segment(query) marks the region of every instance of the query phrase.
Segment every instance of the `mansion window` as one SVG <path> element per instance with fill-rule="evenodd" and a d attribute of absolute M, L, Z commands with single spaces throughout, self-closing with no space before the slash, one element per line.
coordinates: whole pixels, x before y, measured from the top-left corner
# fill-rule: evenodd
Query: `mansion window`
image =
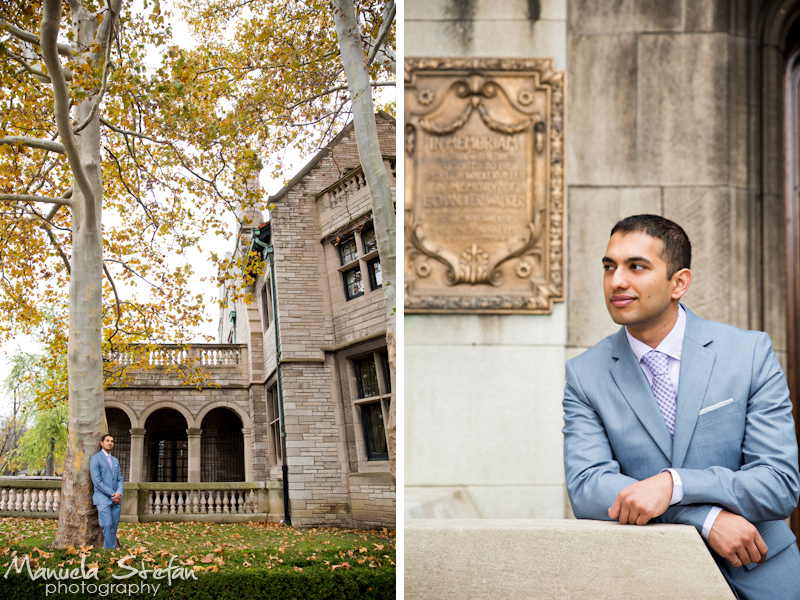
<path fill-rule="evenodd" d="M 283 464 L 282 449 L 280 434 L 280 423 L 277 384 L 267 391 L 267 403 L 269 430 L 269 461 L 270 465 L 274 466 Z"/>
<path fill-rule="evenodd" d="M 378 255 L 377 242 L 374 229 L 369 225 L 367 229 L 363 230 L 360 235 L 354 234 L 339 243 L 338 248 L 341 265 L 339 270 L 342 274 L 346 300 L 350 300 L 363 295 L 366 290 L 366 281 L 369 281 L 369 291 L 380 289 L 382 285 L 382 274 L 380 260 Z"/>
<path fill-rule="evenodd" d="M 263 324 L 265 332 L 268 329 L 272 321 L 272 312 L 273 310 L 271 296 L 271 281 L 267 280 L 262 288 L 261 293 L 262 314 L 264 322 Z"/>
<path fill-rule="evenodd" d="M 367 460 L 388 460 L 388 455 L 385 427 L 385 423 L 388 413 L 391 396 L 391 385 L 387 352 L 373 352 L 372 354 L 354 361 L 358 386 L 358 408 L 361 417 Z"/>
<path fill-rule="evenodd" d="M 355 236 L 339 244 L 339 249 L 342 267 L 342 272 L 344 280 L 346 299 L 350 300 L 364 294 L 364 288 L 362 276 L 358 259 L 358 252 Z"/>

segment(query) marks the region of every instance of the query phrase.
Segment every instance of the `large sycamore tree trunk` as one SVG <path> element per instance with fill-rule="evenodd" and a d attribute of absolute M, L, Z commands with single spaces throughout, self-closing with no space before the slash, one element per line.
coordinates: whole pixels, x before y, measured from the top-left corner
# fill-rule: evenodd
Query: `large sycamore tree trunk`
<path fill-rule="evenodd" d="M 396 390 L 396 257 L 395 214 L 388 175 L 384 166 L 378 137 L 366 56 L 361 41 L 361 34 L 352 0 L 333 0 L 333 10 L 338 42 L 353 107 L 355 132 L 360 161 L 371 194 L 374 226 L 383 275 L 383 286 L 388 323 L 387 342 L 392 384 L 392 391 Z M 392 478 L 396 481 L 396 393 L 392 395 L 387 426 L 387 438 Z"/>
<path fill-rule="evenodd" d="M 68 89 L 62 73 L 56 45 L 61 18 L 62 0 L 45 0 L 41 32 L 42 55 L 52 81 L 57 127 L 74 177 L 72 207 L 72 236 L 73 250 L 69 291 L 69 343 L 68 347 L 69 429 L 61 493 L 61 506 L 54 546 L 84 545 L 103 546 L 103 536 L 91 498 L 93 490 L 90 473 L 90 459 L 99 448 L 99 438 L 105 431 L 102 372 L 102 253 L 101 220 L 102 191 L 99 110 L 93 110 L 99 89 L 90 94 L 75 107 L 75 123 L 82 123 L 91 116 L 88 125 L 75 135 L 72 130 Z M 111 2 L 111 11 L 104 11 L 102 20 L 87 11 L 78 0 L 70 0 L 73 41 L 79 49 L 97 44 L 98 52 L 81 54 L 76 61 L 85 60 L 98 63 L 102 60 L 110 30 L 114 27 L 119 11 L 120 1 Z"/>

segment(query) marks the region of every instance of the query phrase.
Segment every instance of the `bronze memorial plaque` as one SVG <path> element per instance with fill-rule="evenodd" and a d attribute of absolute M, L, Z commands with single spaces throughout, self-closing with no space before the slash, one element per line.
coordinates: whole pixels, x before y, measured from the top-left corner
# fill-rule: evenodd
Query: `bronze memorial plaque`
<path fill-rule="evenodd" d="M 551 313 L 553 302 L 563 300 L 564 195 L 564 119 L 565 73 L 552 70 L 552 59 L 408 58 L 405 62 L 405 311 L 409 313 Z"/>

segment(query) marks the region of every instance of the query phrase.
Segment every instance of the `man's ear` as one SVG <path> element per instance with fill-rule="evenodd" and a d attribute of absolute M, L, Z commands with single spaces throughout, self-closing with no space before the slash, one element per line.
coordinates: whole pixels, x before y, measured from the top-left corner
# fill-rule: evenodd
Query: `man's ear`
<path fill-rule="evenodd" d="M 690 269 L 685 268 L 674 273 L 671 279 L 672 286 L 671 299 L 679 299 L 687 292 L 692 279 L 692 275 Z"/>

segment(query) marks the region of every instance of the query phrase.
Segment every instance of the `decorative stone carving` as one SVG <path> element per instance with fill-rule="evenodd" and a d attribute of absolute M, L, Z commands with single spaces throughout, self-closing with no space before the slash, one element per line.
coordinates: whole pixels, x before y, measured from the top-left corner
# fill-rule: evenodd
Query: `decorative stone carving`
<path fill-rule="evenodd" d="M 405 198 L 405 311 L 411 313 L 442 312 L 481 313 L 551 313 L 553 302 L 563 300 L 564 258 L 564 127 L 565 75 L 552 69 L 552 59 L 408 58 L 405 62 L 405 141 L 406 171 Z"/>

